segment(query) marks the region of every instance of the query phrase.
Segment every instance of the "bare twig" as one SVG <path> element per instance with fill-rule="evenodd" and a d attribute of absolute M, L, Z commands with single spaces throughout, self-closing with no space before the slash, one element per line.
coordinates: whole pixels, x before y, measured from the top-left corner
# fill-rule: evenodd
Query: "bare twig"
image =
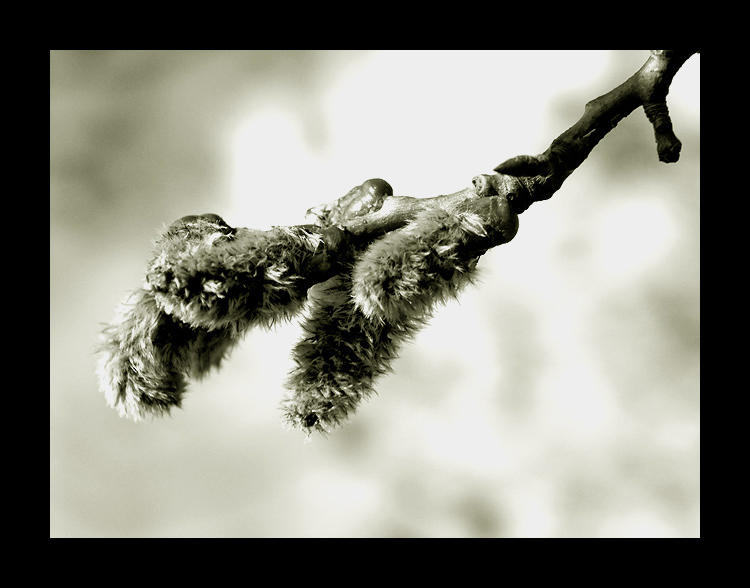
<path fill-rule="evenodd" d="M 582 117 L 578 122 L 553 141 L 547 151 L 537 156 L 516 156 L 495 167 L 496 172 L 523 178 L 524 189 L 511 198 L 513 209 L 520 214 L 534 202 L 549 199 L 571 173 L 577 169 L 603 137 L 639 106 L 643 106 L 646 114 L 654 127 L 657 144 L 657 151 L 660 161 L 669 163 L 678 161 L 681 144 L 673 132 L 666 103 L 666 97 L 673 78 L 685 61 L 698 51 L 666 50 L 653 50 L 645 64 L 628 80 L 608 93 L 587 103 Z"/>
<path fill-rule="evenodd" d="M 521 155 L 507 160 L 495 168 L 495 174 L 478 176 L 473 179 L 472 186 L 449 195 L 423 199 L 395 196 L 385 198 L 380 208 L 364 215 L 342 220 L 341 225 L 356 236 L 368 235 L 377 236 L 401 226 L 427 208 L 438 208 L 449 211 L 458 209 L 469 210 L 481 206 L 477 198 L 495 196 L 507 199 L 513 212 L 520 215 L 534 202 L 548 199 L 560 188 L 567 177 L 580 166 L 600 140 L 624 118 L 641 105 L 654 128 L 659 160 L 665 162 L 676 162 L 679 158 L 681 143 L 674 134 L 666 103 L 666 99 L 673 77 L 685 62 L 698 51 L 690 50 L 653 50 L 644 65 L 628 80 L 613 90 L 587 103 L 582 118 L 556 139 L 545 152 L 537 156 Z"/>

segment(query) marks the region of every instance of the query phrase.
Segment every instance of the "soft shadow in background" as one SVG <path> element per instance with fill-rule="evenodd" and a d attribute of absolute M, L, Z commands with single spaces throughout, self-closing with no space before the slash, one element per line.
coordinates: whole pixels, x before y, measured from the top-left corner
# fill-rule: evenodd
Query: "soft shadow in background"
<path fill-rule="evenodd" d="M 50 64 L 50 536 L 67 537 L 699 537 L 700 215 L 700 56 L 693 57 L 675 77 L 669 108 L 684 149 L 679 164 L 659 164 L 652 132 L 640 109 L 619 124 L 553 198 L 523 213 L 518 237 L 481 258 L 482 282 L 439 312 L 378 386 L 379 393 L 333 436 L 304 444 L 302 434 L 282 428 L 278 404 L 298 325 L 251 333 L 221 371 L 192 384 L 183 408 L 168 418 L 137 424 L 120 419 L 104 402 L 94 374 L 96 337 L 128 290 L 138 287 L 159 228 L 186 214 L 217 212 L 233 225 L 259 228 L 301 222 L 307 207 L 339 197 L 370 176 L 387 178 L 398 194 L 426 197 L 459 190 L 509 156 L 539 152 L 579 117 L 585 103 L 625 80 L 646 60 L 647 51 L 515 52 L 51 51 Z"/>

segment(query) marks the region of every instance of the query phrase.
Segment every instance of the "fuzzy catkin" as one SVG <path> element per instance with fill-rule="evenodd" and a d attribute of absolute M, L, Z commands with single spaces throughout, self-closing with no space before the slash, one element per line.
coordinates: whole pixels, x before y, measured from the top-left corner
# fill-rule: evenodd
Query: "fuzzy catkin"
<path fill-rule="evenodd" d="M 303 337 L 294 347 L 292 354 L 295 365 L 285 385 L 290 391 L 282 402 L 286 423 L 309 432 L 315 430 L 324 433 L 342 422 L 371 393 L 373 379 L 387 368 L 388 350 L 382 344 L 384 333 L 362 315 L 354 305 L 350 295 L 351 281 L 348 274 L 344 273 L 311 290 L 308 311 L 302 321 Z"/>
<path fill-rule="evenodd" d="M 456 297 L 462 288 L 475 279 L 478 257 L 464 251 L 467 238 L 486 234 L 478 217 L 466 214 L 454 215 L 444 211 L 429 211 L 419 215 L 415 220 L 403 228 L 392 232 L 377 241 L 368 248 L 354 267 L 352 294 L 358 308 L 370 319 L 395 324 L 417 317 L 430 316 L 435 305 Z"/>
<path fill-rule="evenodd" d="M 142 288 L 128 297 L 118 308 L 117 316 L 103 332 L 99 349 L 101 354 L 97 371 L 102 389 L 109 405 L 118 410 L 121 415 L 137 421 L 149 414 L 159 416 L 180 405 L 185 391 L 187 377 L 200 378 L 213 367 L 218 367 L 226 353 L 239 340 L 230 330 L 223 328 L 211 330 L 193 327 L 177 320 L 162 311 L 157 304 L 153 292 Z"/>
<path fill-rule="evenodd" d="M 123 415 L 138 420 L 149 414 L 160 415 L 181 404 L 188 378 L 202 377 L 211 367 L 217 367 L 247 329 L 289 318 L 305 305 L 309 288 L 333 275 L 330 280 L 314 288 L 302 326 L 305 334 L 292 351 L 295 364 L 286 385 L 290 391 L 282 403 L 288 423 L 304 430 L 326 432 L 346 419 L 374 390 L 375 379 L 389 371 L 401 345 L 427 323 L 435 305 L 457 295 L 461 288 L 472 281 L 478 257 L 476 250 L 466 243 L 487 237 L 480 218 L 475 215 L 430 211 L 419 215 L 412 223 L 383 237 L 355 256 L 353 266 L 345 230 L 329 226 L 318 236 L 304 227 L 276 228 L 270 231 L 231 228 L 217 215 L 186 217 L 171 226 L 157 243 L 157 252 L 149 265 L 144 286 L 122 304 L 115 320 L 103 332 L 98 374 L 107 401 Z"/>
<path fill-rule="evenodd" d="M 315 288 L 311 294 L 308 311 L 302 322 L 304 336 L 293 349 L 294 367 L 286 383 L 289 392 L 282 402 L 286 423 L 309 432 L 314 430 L 323 433 L 342 423 L 358 406 L 374 392 L 373 384 L 377 377 L 389 372 L 402 342 L 415 334 L 422 323 L 421 318 L 398 324 L 388 324 L 368 319 L 355 304 L 351 294 L 351 274 L 345 272 Z"/>
<path fill-rule="evenodd" d="M 309 267 L 314 255 L 322 247 L 321 238 L 306 231 L 303 227 L 275 228 L 268 232 L 241 228 L 235 229 L 199 217 L 194 221 L 171 227 L 157 244 L 159 250 L 147 270 L 147 287 L 153 291 L 158 305 L 167 313 L 190 325 L 211 329 L 227 327 L 240 335 L 253 326 L 269 326 L 279 320 L 288 319 L 302 308 L 308 288 L 315 282 Z"/>
<path fill-rule="evenodd" d="M 478 259 L 462 251 L 467 235 L 481 235 L 483 230 L 477 219 L 440 212 L 419 215 L 414 222 L 380 239 L 359 256 L 352 268 L 319 287 L 310 297 L 308 313 L 302 324 L 305 335 L 292 351 L 295 365 L 286 384 L 290 391 L 282 403 L 287 423 L 308 432 L 316 431 L 325 433 L 345 420 L 363 400 L 373 394 L 375 379 L 389 371 L 402 343 L 416 334 L 430 318 L 435 305 L 457 295 L 460 289 L 472 281 Z"/>
<path fill-rule="evenodd" d="M 157 242 L 157 251 L 148 268 L 144 287 L 130 296 L 120 306 L 116 317 L 102 333 L 98 371 L 100 386 L 109 404 L 123 415 L 138 421 L 148 414 L 160 415 L 181 404 L 186 388 L 186 379 L 200 377 L 216 365 L 252 326 L 270 326 L 276 321 L 289 318 L 303 306 L 308 288 L 315 280 L 320 265 L 312 262 L 316 255 L 320 258 L 321 240 L 301 227 L 281 228 L 266 232 L 231 228 L 216 214 L 181 219 L 168 228 Z"/>

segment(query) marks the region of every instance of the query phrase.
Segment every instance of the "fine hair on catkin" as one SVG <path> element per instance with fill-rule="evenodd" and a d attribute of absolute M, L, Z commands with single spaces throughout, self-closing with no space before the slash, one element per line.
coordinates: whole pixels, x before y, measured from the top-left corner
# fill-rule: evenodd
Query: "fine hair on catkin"
<path fill-rule="evenodd" d="M 239 339 L 231 330 L 224 328 L 210 330 L 193 327 L 175 319 L 159 308 L 151 291 L 142 288 L 128 297 L 119 307 L 116 317 L 103 332 L 99 349 L 101 353 L 97 372 L 108 403 L 122 415 L 137 421 L 149 414 L 159 416 L 170 412 L 173 407 L 180 407 L 186 387 L 186 377 L 200 378 L 213 367 L 218 367 L 226 354 Z"/>
<path fill-rule="evenodd" d="M 475 277 L 478 252 L 467 243 L 486 236 L 480 219 L 474 215 L 431 211 L 422 213 L 404 227 L 387 234 L 346 260 L 333 263 L 327 252 L 344 234 L 341 229 L 330 228 L 323 238 L 303 227 L 275 228 L 269 231 L 231 228 L 215 214 L 184 218 L 170 226 L 157 242 L 143 287 L 122 303 L 114 321 L 103 331 L 98 372 L 107 401 L 123 415 L 138 420 L 149 414 L 160 415 L 181 404 L 188 378 L 199 378 L 218 365 L 251 326 L 271 326 L 305 308 L 302 322 L 303 336 L 293 350 L 294 367 L 285 385 L 289 390 L 282 403 L 286 422 L 307 431 L 327 432 L 345 420 L 374 390 L 375 379 L 389 371 L 403 342 L 416 334 L 428 321 L 435 306 L 454 297 Z"/>
<path fill-rule="evenodd" d="M 428 321 L 436 305 L 456 296 L 475 277 L 477 258 L 463 252 L 466 235 L 481 235 L 482 229 L 476 219 L 436 212 L 419 215 L 412 223 L 381 238 L 359 255 L 351 270 L 313 289 L 305 318 L 302 324 L 305 334 L 293 350 L 295 365 L 287 382 L 289 392 L 282 403 L 288 423 L 309 432 L 314 430 L 325 433 L 342 422 L 374 391 L 373 384 L 377 377 L 389 371 L 402 343 L 415 335 Z"/>
<path fill-rule="evenodd" d="M 207 328 L 230 327 L 240 335 L 253 326 L 269 327 L 279 320 L 289 319 L 303 307 L 307 290 L 314 282 L 307 267 L 321 244 L 321 239 L 300 227 L 280 228 L 264 231 L 240 228 L 235 229 L 198 217 L 194 222 L 173 224 L 157 243 L 158 252 L 149 265 L 146 276 L 148 286 L 155 293 L 156 301 L 165 311 L 188 324 Z"/>
<path fill-rule="evenodd" d="M 314 430 L 323 433 L 340 424 L 355 410 L 361 402 L 372 394 L 375 379 L 388 371 L 402 341 L 415 333 L 421 324 L 421 320 L 412 320 L 397 325 L 368 319 L 357 306 L 351 296 L 351 273 L 343 273 L 311 291 L 308 308 L 302 323 L 303 337 L 295 346 L 292 354 L 295 365 L 286 383 L 289 392 L 282 402 L 286 423 L 309 432 Z"/>
<path fill-rule="evenodd" d="M 308 288 L 313 282 L 306 265 L 318 249 L 320 240 L 301 228 L 281 228 L 266 232 L 231 228 L 217 215 L 203 215 L 179 220 L 166 229 L 156 243 L 156 251 L 148 267 L 144 286 L 121 303 L 115 318 L 103 331 L 99 348 L 101 355 L 98 367 L 100 385 L 109 404 L 123 415 L 138 421 L 148 414 L 160 415 L 181 404 L 186 388 L 186 377 L 199 378 L 216 365 L 252 326 L 270 326 L 276 321 L 290 318 L 303 306 Z"/>
<path fill-rule="evenodd" d="M 419 215 L 416 219 L 403 228 L 388 234 L 370 246 L 355 266 L 353 274 L 353 296 L 357 305 L 368 318 L 393 323 L 401 322 L 411 317 L 429 316 L 435 306 L 457 296 L 460 290 L 475 279 L 478 256 L 466 252 L 465 243 L 467 236 L 483 236 L 484 230 L 479 219 L 472 215 L 460 214 L 455 215 L 444 211 L 429 211 Z"/>

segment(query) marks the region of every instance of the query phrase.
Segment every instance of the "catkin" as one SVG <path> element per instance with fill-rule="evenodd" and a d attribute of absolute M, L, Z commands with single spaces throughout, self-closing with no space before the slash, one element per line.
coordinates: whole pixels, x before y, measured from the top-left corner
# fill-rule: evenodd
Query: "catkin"
<path fill-rule="evenodd" d="M 403 342 L 416 334 L 430 318 L 435 305 L 456 296 L 476 276 L 476 241 L 487 236 L 481 221 L 476 215 L 431 211 L 420 214 L 413 222 L 382 237 L 363 251 L 347 257 L 345 231 L 331 226 L 318 236 L 304 227 L 275 228 L 268 232 L 232 228 L 216 215 L 189 216 L 172 225 L 162 236 L 147 271 L 145 285 L 122 304 L 114 321 L 103 332 L 98 373 L 107 401 L 123 415 L 138 420 L 149 414 L 159 415 L 181 405 L 188 378 L 199 378 L 218 364 L 251 326 L 270 326 L 278 320 L 287 319 L 307 305 L 302 323 L 303 337 L 293 349 L 294 366 L 285 385 L 289 391 L 282 403 L 287 423 L 307 431 L 326 432 L 343 422 L 373 392 L 376 379 L 389 371 Z"/>
<path fill-rule="evenodd" d="M 215 214 L 179 220 L 167 229 L 157 243 L 157 250 L 148 268 L 144 286 L 121 303 L 115 318 L 102 332 L 98 370 L 101 387 L 109 404 L 118 409 L 121 415 L 138 420 L 149 414 L 160 415 L 181 404 L 188 378 L 200 378 L 212 367 L 218 366 L 223 358 L 250 327 L 269 326 L 276 321 L 289 318 L 303 306 L 308 288 L 315 278 L 309 264 L 320 247 L 320 239 L 301 227 L 281 228 L 266 232 L 231 228 Z"/>
<path fill-rule="evenodd" d="M 395 324 L 417 317 L 430 316 L 435 305 L 456 297 L 461 289 L 475 279 L 477 258 L 465 252 L 465 242 L 468 236 L 482 235 L 484 231 L 480 221 L 471 215 L 452 215 L 444 211 L 429 211 L 420 215 L 410 224 L 381 238 L 369 247 L 354 267 L 352 293 L 357 307 L 370 319 Z"/>
<path fill-rule="evenodd" d="M 306 297 L 307 289 L 314 283 L 308 267 L 317 250 L 321 247 L 321 239 L 301 227 L 275 228 L 268 232 L 241 228 L 228 230 L 199 217 L 194 223 L 168 230 L 157 244 L 158 250 L 147 271 L 147 287 L 151 289 L 159 306 L 169 314 L 188 324 L 209 329 L 228 327 L 240 335 L 253 326 L 270 326 L 279 320 L 288 319 L 301 309 Z"/>
<path fill-rule="evenodd" d="M 302 324 L 305 334 L 293 350 L 295 365 L 286 384 L 289 392 L 282 403 L 287 423 L 307 431 L 327 432 L 344 421 L 362 401 L 374 393 L 374 383 L 377 377 L 389 371 L 402 343 L 416 334 L 430 318 L 435 305 L 457 295 L 461 288 L 471 282 L 476 270 L 477 257 L 465 257 L 463 248 L 466 235 L 480 235 L 483 230 L 474 218 L 452 217 L 447 213 L 432 213 L 420 215 L 413 223 L 383 237 L 361 254 L 351 269 L 317 288 L 310 298 L 308 312 Z"/>
<path fill-rule="evenodd" d="M 308 311 L 302 321 L 303 337 L 294 347 L 292 354 L 295 365 L 286 383 L 289 392 L 282 402 L 286 423 L 308 431 L 316 430 L 324 433 L 343 422 L 372 391 L 375 378 L 388 370 L 396 351 L 397 342 L 389 325 L 369 321 L 355 305 L 351 295 L 351 277 L 347 272 L 342 274 L 318 286 L 311 292 Z"/>
<path fill-rule="evenodd" d="M 142 288 L 128 297 L 119 307 L 116 317 L 101 334 L 100 355 L 97 373 L 108 404 L 119 411 L 120 415 L 137 421 L 149 414 L 157 416 L 167 413 L 174 407 L 180 407 L 185 390 L 187 377 L 200 378 L 213 367 L 218 367 L 226 353 L 239 339 L 225 328 L 210 330 L 193 327 L 171 317 L 159 308 L 151 291 Z"/>

